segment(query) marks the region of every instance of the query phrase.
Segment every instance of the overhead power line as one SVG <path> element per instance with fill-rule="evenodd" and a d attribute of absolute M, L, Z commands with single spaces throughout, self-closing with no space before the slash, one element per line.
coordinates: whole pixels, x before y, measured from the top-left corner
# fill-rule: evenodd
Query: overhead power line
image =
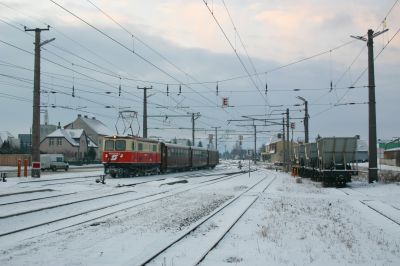
<path fill-rule="evenodd" d="M 203 0 L 203 1 L 210 13 L 216 23 L 222 32 L 225 38 L 234 52 L 240 63 L 245 71 L 247 75 L 246 77 L 248 77 L 260 94 L 263 99 L 266 100 L 265 96 L 261 91 L 257 84 L 256 84 L 246 66 L 241 58 L 238 53 L 236 49 L 233 45 L 231 41 L 225 32 L 220 23 L 209 6 L 207 2 L 208 1 Z"/>

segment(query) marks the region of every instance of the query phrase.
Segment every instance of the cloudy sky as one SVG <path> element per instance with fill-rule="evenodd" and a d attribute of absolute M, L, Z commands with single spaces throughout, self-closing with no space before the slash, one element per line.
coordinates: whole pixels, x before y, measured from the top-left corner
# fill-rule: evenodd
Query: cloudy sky
<path fill-rule="evenodd" d="M 368 138 L 367 48 L 365 42 L 350 38 L 350 35 L 364 36 L 369 28 L 380 32 L 388 27 L 389 31 L 375 38 L 375 66 L 378 138 L 387 139 L 399 136 L 400 92 L 400 33 L 400 2 L 393 0 L 334 1 L 320 0 L 259 1 L 255 0 L 213 1 L 189 0 L 150 1 L 70 0 L 37 1 L 14 0 L 0 2 L 0 131 L 8 131 L 15 135 L 29 132 L 32 124 L 33 53 L 34 34 L 23 30 L 24 26 L 31 28 L 51 26 L 49 31 L 42 31 L 42 40 L 57 38 L 42 47 L 41 103 L 43 110 L 48 110 L 50 124 L 64 125 L 72 121 L 80 114 L 98 118 L 113 130 L 123 131 L 124 125 L 118 114 L 121 110 L 137 111 L 139 117 L 132 122 L 133 133 L 141 135 L 143 91 L 136 87 L 153 87 L 148 92 L 148 115 L 153 116 L 148 119 L 149 135 L 164 138 L 191 138 L 191 121 L 187 114 L 200 112 L 200 116 L 196 121 L 196 138 L 206 142 L 214 127 L 218 126 L 222 145 L 229 147 L 243 134 L 246 147 L 253 147 L 252 121 L 234 121 L 245 120 L 243 116 L 280 122 L 282 110 L 288 108 L 295 124 L 294 140 L 304 138 L 302 119 L 304 111 L 298 96 L 308 99 L 310 118 L 310 139 L 320 136 L 348 136 L 361 135 L 362 140 Z M 258 132 L 257 144 L 264 143 L 282 127 L 256 120 Z M 222 107 L 223 97 L 228 97 L 230 107 Z"/>

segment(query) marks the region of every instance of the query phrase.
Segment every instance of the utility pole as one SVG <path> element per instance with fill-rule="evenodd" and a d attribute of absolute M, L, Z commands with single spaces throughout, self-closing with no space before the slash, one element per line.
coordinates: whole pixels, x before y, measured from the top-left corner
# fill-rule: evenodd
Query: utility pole
<path fill-rule="evenodd" d="M 256 163 L 256 155 L 257 151 L 256 147 L 258 146 L 256 146 L 257 140 L 256 142 L 257 138 L 257 126 L 255 125 L 253 125 L 254 129 L 254 147 L 253 160 L 255 165 Z"/>
<path fill-rule="evenodd" d="M 200 113 L 191 113 L 192 117 L 192 146 L 196 146 L 195 143 L 195 120 L 196 120 L 200 117 Z"/>
<path fill-rule="evenodd" d="M 287 171 L 290 171 L 290 164 L 291 164 L 290 160 L 291 156 L 291 152 L 289 148 L 289 110 L 287 107 L 286 112 L 286 144 L 288 153 L 287 154 Z"/>
<path fill-rule="evenodd" d="M 285 119 L 283 116 L 282 121 L 282 132 L 283 148 L 283 162 L 285 167 L 286 163 L 286 159 L 287 157 L 286 153 L 287 153 L 286 147 L 285 132 Z"/>
<path fill-rule="evenodd" d="M 41 38 L 40 37 L 41 31 L 45 31 L 49 30 L 50 26 L 43 29 L 39 28 L 31 29 L 24 27 L 24 31 L 35 31 L 35 50 L 34 73 L 34 79 L 33 102 L 33 110 L 32 133 L 32 166 L 31 177 L 40 177 L 40 172 L 41 168 L 40 161 L 40 47 L 54 40 L 54 38 L 47 40 L 42 43 L 40 42 Z"/>
<path fill-rule="evenodd" d="M 304 142 L 307 143 L 309 143 L 309 128 L 308 124 L 309 120 L 308 109 L 308 101 L 304 98 L 300 96 L 295 97 L 303 101 L 305 106 L 305 111 L 304 122 L 305 140 Z"/>
<path fill-rule="evenodd" d="M 215 129 L 215 149 L 218 150 L 218 128 L 222 128 L 219 126 L 217 127 L 211 127 Z"/>
<path fill-rule="evenodd" d="M 378 181 L 377 156 L 377 140 L 376 117 L 376 111 L 375 88 L 374 64 L 373 39 L 383 33 L 389 30 L 388 29 L 378 32 L 374 33 L 372 29 L 369 29 L 367 35 L 367 39 L 362 36 L 350 36 L 352 37 L 367 42 L 368 52 L 368 75 L 369 109 L 369 160 L 368 177 L 369 183 L 376 181 Z"/>
<path fill-rule="evenodd" d="M 137 87 L 138 89 L 142 89 L 144 93 L 143 102 L 143 138 L 147 138 L 147 91 L 148 89 L 152 89 L 152 85 L 151 87 Z"/>

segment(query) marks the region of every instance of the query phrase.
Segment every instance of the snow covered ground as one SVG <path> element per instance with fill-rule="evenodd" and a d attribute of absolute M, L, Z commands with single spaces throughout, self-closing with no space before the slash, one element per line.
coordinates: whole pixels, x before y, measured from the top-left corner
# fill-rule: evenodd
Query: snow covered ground
<path fill-rule="evenodd" d="M 305 179 L 299 184 L 288 174 L 265 169 L 259 164 L 258 170 L 250 173 L 236 173 L 238 169 L 234 162 L 223 162 L 216 169 L 125 179 L 107 179 L 105 185 L 93 181 L 102 171 L 75 173 L 59 172 L 41 179 L 19 178 L 9 178 L 7 183 L 0 183 L 0 265 L 139 265 L 142 258 L 154 252 L 180 235 L 185 236 L 153 260 L 149 265 L 189 265 L 216 241 L 215 246 L 199 264 L 202 265 L 400 265 L 400 184 L 370 184 L 360 181 L 351 183 L 344 189 L 324 188 L 318 183 Z M 200 223 L 189 235 L 184 234 Z M 28 227 L 43 224 L 34 228 Z"/>

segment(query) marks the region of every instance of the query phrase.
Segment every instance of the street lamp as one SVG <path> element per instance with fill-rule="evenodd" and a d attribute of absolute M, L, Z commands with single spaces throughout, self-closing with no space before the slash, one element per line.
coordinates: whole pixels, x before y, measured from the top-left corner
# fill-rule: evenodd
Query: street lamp
<path fill-rule="evenodd" d="M 308 112 L 308 101 L 302 97 L 301 96 L 297 96 L 296 98 L 302 100 L 304 102 L 305 108 L 304 124 L 305 136 L 305 143 L 308 143 L 309 141 L 309 136 L 308 121 L 309 117 Z"/>

